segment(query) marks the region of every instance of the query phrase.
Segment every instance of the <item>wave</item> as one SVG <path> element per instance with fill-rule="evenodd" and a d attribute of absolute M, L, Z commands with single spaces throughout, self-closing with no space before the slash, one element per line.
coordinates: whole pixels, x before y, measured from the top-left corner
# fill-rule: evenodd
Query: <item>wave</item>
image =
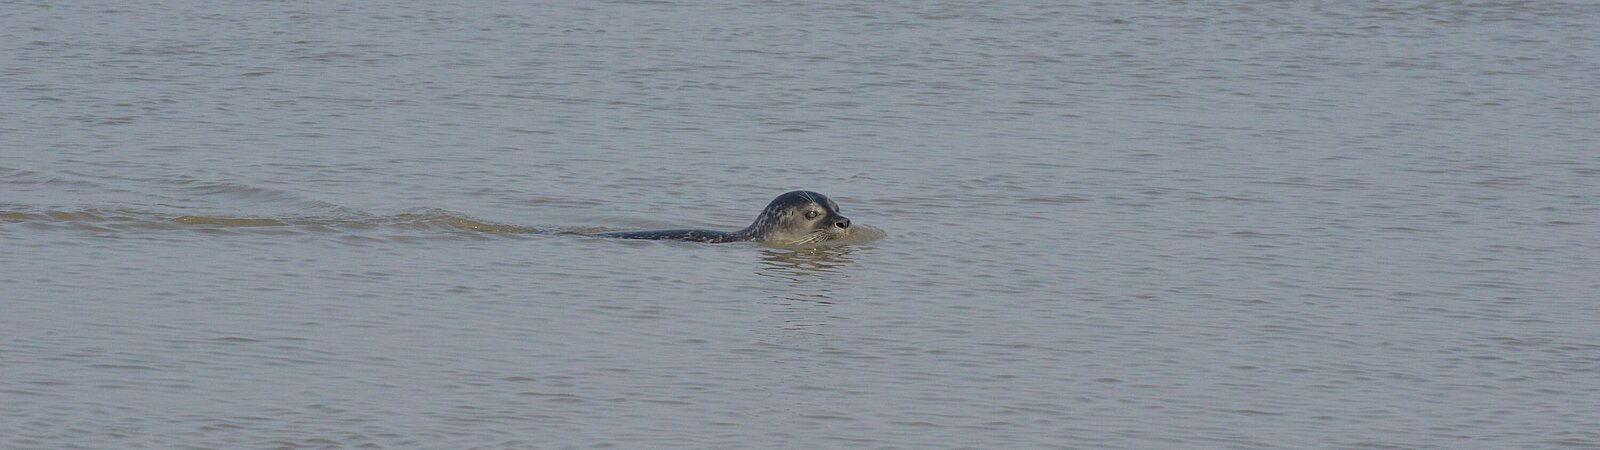
<path fill-rule="evenodd" d="M 78 229 L 92 231 L 124 231 L 129 230 L 162 231 L 200 230 L 242 232 L 261 230 L 332 234 L 387 230 L 393 232 L 463 232 L 512 235 L 568 232 L 572 230 L 548 229 L 490 222 L 447 210 L 426 208 L 389 215 L 364 214 L 326 217 L 249 217 L 175 214 L 114 208 L 64 209 L 37 209 L 13 205 L 0 205 L 0 224 L 13 224 L 35 229 Z"/>
<path fill-rule="evenodd" d="M 8 226 L 37 230 L 75 230 L 99 234 L 136 232 L 200 232 L 210 234 L 323 235 L 340 237 L 395 238 L 513 238 L 540 235 L 580 235 L 610 230 L 604 227 L 537 227 L 491 222 L 448 210 L 433 208 L 419 208 L 390 215 L 352 214 L 333 216 L 305 216 L 259 217 L 211 215 L 185 215 L 120 208 L 46 209 L 0 204 L 0 232 L 5 232 Z M 814 245 L 821 248 L 861 244 L 883 238 L 886 234 L 882 229 L 859 223 L 849 237 Z"/>

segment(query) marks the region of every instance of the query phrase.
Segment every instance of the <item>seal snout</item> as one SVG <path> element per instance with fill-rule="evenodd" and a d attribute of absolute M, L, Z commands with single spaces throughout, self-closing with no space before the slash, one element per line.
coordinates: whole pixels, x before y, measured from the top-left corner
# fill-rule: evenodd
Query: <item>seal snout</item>
<path fill-rule="evenodd" d="M 842 230 L 849 228 L 850 224 L 850 220 L 844 217 L 840 217 L 834 222 L 834 226 Z"/>

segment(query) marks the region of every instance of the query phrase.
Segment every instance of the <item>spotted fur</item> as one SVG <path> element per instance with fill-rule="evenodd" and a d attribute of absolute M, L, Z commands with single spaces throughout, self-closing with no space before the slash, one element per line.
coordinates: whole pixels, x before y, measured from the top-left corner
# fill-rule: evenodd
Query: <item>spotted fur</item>
<path fill-rule="evenodd" d="M 850 220 L 839 213 L 838 205 L 822 194 L 809 191 L 792 191 L 779 196 L 771 201 L 751 225 L 741 230 L 728 232 L 710 230 L 686 229 L 595 233 L 594 236 L 630 239 L 677 240 L 712 243 L 743 241 L 753 241 L 786 246 L 814 244 L 847 236 L 850 231 Z"/>

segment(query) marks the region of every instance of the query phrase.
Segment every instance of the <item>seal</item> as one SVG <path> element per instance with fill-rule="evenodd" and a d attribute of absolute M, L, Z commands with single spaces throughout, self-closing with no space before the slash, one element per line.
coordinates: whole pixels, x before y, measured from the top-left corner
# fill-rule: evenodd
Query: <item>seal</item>
<path fill-rule="evenodd" d="M 685 229 L 612 232 L 596 233 L 592 236 L 631 239 L 674 240 L 714 243 L 742 241 L 752 241 L 785 246 L 807 245 L 842 238 L 850 234 L 850 220 L 839 213 L 839 206 L 823 194 L 804 190 L 785 193 L 772 200 L 750 226 L 741 230 L 729 232 L 711 230 Z"/>

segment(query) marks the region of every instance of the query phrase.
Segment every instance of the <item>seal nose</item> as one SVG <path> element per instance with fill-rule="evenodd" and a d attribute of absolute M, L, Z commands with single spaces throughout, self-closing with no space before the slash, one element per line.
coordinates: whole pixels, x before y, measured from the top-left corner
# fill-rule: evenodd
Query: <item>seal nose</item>
<path fill-rule="evenodd" d="M 841 229 L 848 229 L 850 225 L 850 220 L 847 218 L 841 217 L 833 224 L 837 227 Z"/>

